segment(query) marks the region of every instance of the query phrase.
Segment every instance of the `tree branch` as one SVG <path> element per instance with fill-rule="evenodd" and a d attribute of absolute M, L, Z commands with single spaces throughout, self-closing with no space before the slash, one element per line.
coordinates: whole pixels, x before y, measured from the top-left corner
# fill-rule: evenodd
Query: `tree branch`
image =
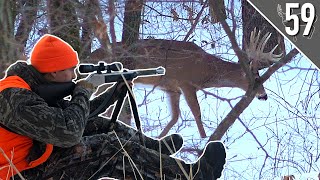
<path fill-rule="evenodd" d="M 291 61 L 292 60 L 294 56 L 295 56 L 300 52 L 295 48 L 293 49 L 284 57 L 278 62 L 276 63 L 272 66 L 258 79 L 261 83 L 262 84 L 268 79 L 272 76 L 271 75 L 287 63 Z"/>
<path fill-rule="evenodd" d="M 236 120 L 245 109 L 247 108 L 254 98 L 256 93 L 256 90 L 248 90 L 245 95 L 235 106 L 222 121 L 218 126 L 213 134 L 210 136 L 209 141 L 220 140 L 229 128 L 233 125 Z"/>
<path fill-rule="evenodd" d="M 254 98 L 257 91 L 257 87 L 258 87 L 264 83 L 272 74 L 286 63 L 287 63 L 299 52 L 295 49 L 293 49 L 283 58 L 277 63 L 268 69 L 266 73 L 255 81 L 254 86 L 250 87 L 250 85 L 245 95 L 235 106 L 222 121 L 218 126 L 213 134 L 210 136 L 209 141 L 220 140 L 227 131 L 234 123 L 243 111 L 247 108 Z"/>
<path fill-rule="evenodd" d="M 109 6 L 108 10 L 109 12 L 110 19 L 109 24 L 110 28 L 111 40 L 113 46 L 115 45 L 117 41 L 116 40 L 115 25 L 114 27 L 115 21 L 116 11 L 115 4 L 114 0 L 109 0 L 108 4 Z"/>
<path fill-rule="evenodd" d="M 197 15 L 197 16 L 194 21 L 194 22 L 191 27 L 184 39 L 183 41 L 187 41 L 187 40 L 194 30 L 197 25 L 204 10 L 208 3 L 208 0 L 206 0 L 203 5 L 200 11 Z"/>

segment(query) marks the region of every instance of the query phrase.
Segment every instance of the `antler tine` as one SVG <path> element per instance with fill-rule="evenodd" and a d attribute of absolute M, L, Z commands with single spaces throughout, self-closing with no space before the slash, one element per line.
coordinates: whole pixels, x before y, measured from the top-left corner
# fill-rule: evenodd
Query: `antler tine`
<path fill-rule="evenodd" d="M 253 45 L 254 39 L 254 37 L 256 29 L 255 27 L 254 32 L 253 30 L 250 34 L 250 38 L 249 45 L 248 44 L 249 49 L 251 49 L 255 46 Z"/>
<path fill-rule="evenodd" d="M 282 58 L 283 54 L 284 53 L 277 54 L 279 55 L 273 54 L 273 53 L 278 46 L 278 43 L 269 53 L 271 57 L 271 59 L 273 62 L 277 62 L 278 61 Z"/>
<path fill-rule="evenodd" d="M 250 42 L 249 43 L 253 42 L 255 34 L 256 34 L 256 28 L 254 28 L 254 29 L 250 34 Z"/>
<path fill-rule="evenodd" d="M 254 44 L 258 47 L 259 39 L 260 39 L 261 31 L 259 29 L 258 34 L 257 36 L 256 36 Z"/>
<path fill-rule="evenodd" d="M 251 33 L 250 36 L 249 49 L 253 51 L 255 51 L 257 48 L 258 43 L 260 35 L 261 34 L 259 30 L 257 37 L 256 34 L 257 29 L 255 27 L 254 29 Z"/>
<path fill-rule="evenodd" d="M 260 41 L 258 48 L 256 49 L 261 52 L 262 54 L 265 47 L 266 44 L 270 38 L 272 34 L 272 33 L 267 32 L 261 39 L 261 43 Z"/>

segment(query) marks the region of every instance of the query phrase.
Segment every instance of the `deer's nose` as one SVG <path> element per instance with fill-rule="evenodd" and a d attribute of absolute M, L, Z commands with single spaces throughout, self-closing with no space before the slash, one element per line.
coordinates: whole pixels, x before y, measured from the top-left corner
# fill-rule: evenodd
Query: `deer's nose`
<path fill-rule="evenodd" d="M 262 95 L 258 95 L 257 98 L 260 100 L 267 100 L 268 99 L 268 95 L 266 94 L 260 94 Z"/>

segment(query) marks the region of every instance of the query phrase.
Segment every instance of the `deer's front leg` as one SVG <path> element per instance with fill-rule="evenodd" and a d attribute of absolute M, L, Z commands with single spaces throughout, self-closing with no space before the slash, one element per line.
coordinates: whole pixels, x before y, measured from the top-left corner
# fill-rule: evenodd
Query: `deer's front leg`
<path fill-rule="evenodd" d="M 183 92 L 187 103 L 190 108 L 192 113 L 194 116 L 198 129 L 199 132 L 201 137 L 204 138 L 206 137 L 206 134 L 204 129 L 203 124 L 201 120 L 201 113 L 199 103 L 197 99 L 196 91 L 197 91 L 195 87 L 191 85 L 188 84 L 180 86 L 182 91 Z"/>

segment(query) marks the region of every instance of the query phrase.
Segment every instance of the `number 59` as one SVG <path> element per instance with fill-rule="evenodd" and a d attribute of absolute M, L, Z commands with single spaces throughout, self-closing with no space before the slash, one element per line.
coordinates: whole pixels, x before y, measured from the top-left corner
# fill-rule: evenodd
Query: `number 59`
<path fill-rule="evenodd" d="M 298 9 L 299 7 L 299 3 L 286 3 L 286 10 L 285 17 L 286 21 L 293 21 L 293 27 L 284 27 L 288 35 L 294 36 L 298 34 L 300 26 L 305 26 L 305 29 L 303 33 L 304 36 L 308 36 L 310 33 L 313 23 L 315 19 L 315 10 L 314 6 L 310 3 L 304 3 L 301 7 L 301 13 L 299 14 L 291 14 L 293 9 Z M 308 9 L 309 11 L 309 12 L 307 11 Z"/>

